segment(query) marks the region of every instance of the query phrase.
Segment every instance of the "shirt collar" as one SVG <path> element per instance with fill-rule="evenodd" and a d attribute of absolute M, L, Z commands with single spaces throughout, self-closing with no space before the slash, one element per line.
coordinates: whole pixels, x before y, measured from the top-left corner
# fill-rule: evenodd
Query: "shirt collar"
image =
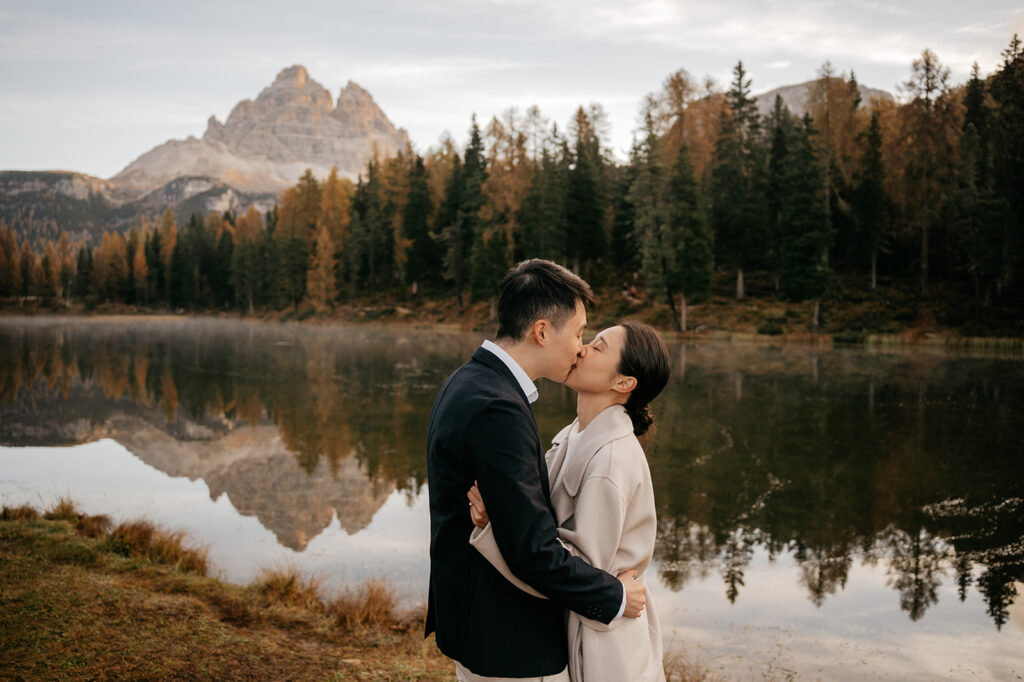
<path fill-rule="evenodd" d="M 484 340 L 481 347 L 490 352 L 502 361 L 509 369 L 519 384 L 527 398 L 529 403 L 534 403 L 538 398 L 538 392 L 534 383 L 518 363 L 501 347 L 489 340 Z"/>

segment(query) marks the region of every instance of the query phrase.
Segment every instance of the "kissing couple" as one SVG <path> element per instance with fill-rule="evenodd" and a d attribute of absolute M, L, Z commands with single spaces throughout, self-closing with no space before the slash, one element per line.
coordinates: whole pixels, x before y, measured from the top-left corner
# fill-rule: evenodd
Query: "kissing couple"
<path fill-rule="evenodd" d="M 518 263 L 503 279 L 497 310 L 499 327 L 494 341 L 486 341 L 442 385 L 430 414 L 427 445 L 430 522 L 430 573 L 425 635 L 435 632 L 438 648 L 454 661 L 459 682 L 512 679 L 601 682 L 664 681 L 661 633 L 644 577 L 654 551 L 657 523 L 651 476 L 639 439 L 653 423 L 648 406 L 668 382 L 670 359 L 663 339 L 647 324 L 627 321 L 599 332 L 590 344 L 582 344 L 587 304 L 594 302 L 590 286 L 574 273 L 550 261 L 535 259 Z M 530 405 L 539 397 L 534 381 L 541 377 L 563 384 L 577 392 L 577 418 L 556 435 L 546 455 Z"/>

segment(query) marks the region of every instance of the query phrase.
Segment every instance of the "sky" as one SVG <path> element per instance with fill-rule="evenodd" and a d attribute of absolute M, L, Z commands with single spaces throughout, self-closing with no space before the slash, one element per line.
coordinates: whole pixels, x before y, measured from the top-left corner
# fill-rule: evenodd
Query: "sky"
<path fill-rule="evenodd" d="M 727 87 L 733 66 L 742 59 L 757 93 L 812 79 L 827 59 L 839 73 L 853 70 L 861 84 L 899 94 L 898 86 L 910 76 L 912 62 L 927 47 L 950 69 L 953 84 L 965 82 L 975 61 L 984 75 L 995 71 L 1014 32 L 1024 36 L 1023 0 L 910 0 L 884 1 L 724 0 L 438 0 L 422 1 L 191 2 L 0 0 L 0 170 L 72 170 L 107 179 L 157 144 L 202 134 L 211 114 L 223 122 L 238 101 L 255 98 L 286 67 L 299 63 L 335 97 L 350 79 L 367 89 L 395 125 L 406 129 L 417 152 L 436 147 L 445 132 L 464 145 L 473 113 L 482 123 L 514 106 L 521 112 L 534 105 L 563 128 L 577 107 L 599 102 L 611 121 L 606 144 L 624 160 L 638 124 L 637 113 L 644 95 L 658 90 L 667 75 L 683 67 L 698 80 L 708 75 Z"/>

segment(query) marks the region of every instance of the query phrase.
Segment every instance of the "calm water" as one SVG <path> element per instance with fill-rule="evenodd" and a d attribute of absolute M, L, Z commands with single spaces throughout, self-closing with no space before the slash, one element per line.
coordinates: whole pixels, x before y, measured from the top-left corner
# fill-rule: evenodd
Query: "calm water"
<path fill-rule="evenodd" d="M 668 643 L 729 678 L 918 679 L 1021 679 L 1024 673 L 1024 529 L 1024 361 L 915 352 L 898 353 L 692 344 L 674 346 L 674 377 L 657 405 L 659 431 L 648 449 L 660 518 L 653 587 Z M 0 318 L 0 503 L 42 506 L 66 494 L 87 512 L 153 519 L 203 542 L 226 579 L 245 583 L 263 568 L 290 564 L 323 576 L 329 589 L 374 575 L 388 576 L 409 602 L 420 602 L 425 592 L 428 532 L 424 447 L 428 412 L 438 386 L 479 345 L 482 335 L 351 327 L 311 327 L 209 320 L 80 321 Z M 558 385 L 541 382 L 536 412 L 543 437 L 549 438 L 574 416 L 574 395 Z"/>

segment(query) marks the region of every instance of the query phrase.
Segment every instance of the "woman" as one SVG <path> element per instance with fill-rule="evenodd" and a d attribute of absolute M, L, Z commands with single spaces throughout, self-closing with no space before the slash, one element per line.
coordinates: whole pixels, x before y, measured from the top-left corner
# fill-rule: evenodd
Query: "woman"
<path fill-rule="evenodd" d="M 637 437 L 646 433 L 653 422 L 648 405 L 666 385 L 669 373 L 669 352 L 659 335 L 647 324 L 628 321 L 600 332 L 585 349 L 564 383 L 578 393 L 576 420 L 556 435 L 546 456 L 551 494 L 561 540 L 572 552 L 613 575 L 635 567 L 642 581 L 654 551 L 657 523 L 651 478 L 644 452 Z M 649 589 L 645 609 L 640 618 L 619 618 L 608 625 L 568 612 L 569 672 L 573 682 L 664 680 L 661 634 Z M 511 574 L 496 545 L 476 486 L 469 493 L 475 528 L 470 541 L 504 576 L 526 592 L 543 597 Z"/>

